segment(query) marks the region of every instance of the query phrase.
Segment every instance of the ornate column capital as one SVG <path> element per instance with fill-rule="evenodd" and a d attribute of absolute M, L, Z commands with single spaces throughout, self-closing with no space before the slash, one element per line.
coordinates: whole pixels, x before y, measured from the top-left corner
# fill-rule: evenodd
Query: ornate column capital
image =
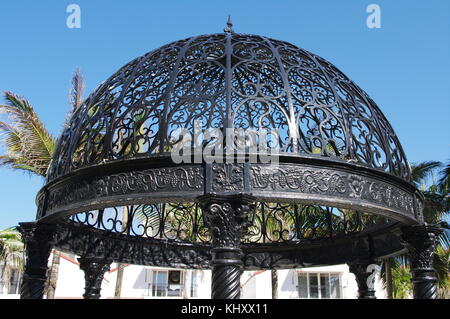
<path fill-rule="evenodd" d="M 81 257 L 77 259 L 80 263 L 80 269 L 84 270 L 85 278 L 85 292 L 82 296 L 86 299 L 99 299 L 101 295 L 101 287 L 102 281 L 104 277 L 105 272 L 109 271 L 110 267 L 111 261 L 103 259 L 97 258 L 89 258 Z"/>
<path fill-rule="evenodd" d="M 55 243 L 56 239 L 56 224 L 46 224 L 35 222 L 31 222 L 29 223 L 20 223 L 18 229 L 22 236 L 27 252 L 27 263 L 33 261 L 35 257 L 41 257 L 50 254 L 51 250 Z M 41 264 L 34 263 L 28 265 L 35 270 L 45 265 L 45 268 L 47 268 L 47 263 L 44 264 L 44 260 L 40 259 Z"/>
<path fill-rule="evenodd" d="M 210 230 L 213 240 L 213 245 L 216 247 L 239 248 L 242 236 L 252 224 L 252 220 L 251 216 L 252 206 L 255 200 L 253 196 L 242 194 L 230 196 L 210 195 L 205 195 L 198 198 L 203 209 L 203 214 L 205 223 Z"/>
<path fill-rule="evenodd" d="M 26 255 L 25 268 L 21 286 L 21 299 L 42 299 L 44 294 L 45 285 L 47 278 L 48 259 L 55 242 L 56 236 L 56 225 L 52 224 L 45 224 L 37 222 L 33 222 L 29 223 L 20 223 L 18 229 L 21 232 L 23 240 L 25 244 Z"/>
<path fill-rule="evenodd" d="M 350 272 L 354 274 L 357 282 L 358 288 L 358 299 L 376 299 L 375 292 L 374 284 L 375 280 L 375 273 L 380 265 L 381 261 L 376 259 L 370 259 L 372 260 L 358 261 L 349 263 Z"/>
<path fill-rule="evenodd" d="M 437 225 L 430 225 L 424 224 L 422 225 L 417 225 L 405 227 L 402 228 L 402 233 L 401 237 L 402 243 L 408 250 L 411 260 L 411 267 L 415 269 L 433 269 L 433 262 L 432 258 L 437 238 L 442 233 L 442 229 Z"/>
<path fill-rule="evenodd" d="M 240 243 L 243 235 L 252 223 L 251 213 L 252 211 L 252 205 L 256 198 L 252 196 L 240 194 L 224 196 L 211 194 L 198 198 L 203 209 L 203 215 L 205 222 L 211 233 L 214 248 L 211 250 L 212 256 L 212 299 L 240 299 L 240 278 L 242 271 L 242 251 L 240 248 Z"/>
<path fill-rule="evenodd" d="M 437 299 L 437 291 L 435 270 L 433 266 L 434 258 L 434 252 L 437 238 L 443 230 L 437 225 L 420 224 L 420 225 L 407 226 L 402 228 L 401 240 L 403 245 L 408 251 L 409 260 L 411 265 L 411 271 L 412 275 L 411 280 L 413 287 L 414 299 Z"/>

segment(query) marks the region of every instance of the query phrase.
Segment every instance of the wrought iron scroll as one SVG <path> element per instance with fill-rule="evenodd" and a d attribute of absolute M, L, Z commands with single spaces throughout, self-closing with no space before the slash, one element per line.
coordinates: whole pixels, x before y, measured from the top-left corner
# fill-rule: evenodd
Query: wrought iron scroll
<path fill-rule="evenodd" d="M 307 51 L 285 42 L 258 36 L 227 32 L 222 34 L 203 35 L 171 43 L 131 61 L 98 87 L 74 114 L 61 136 L 48 175 L 50 180 L 79 168 L 124 159 L 149 156 L 170 151 L 173 145 L 171 138 L 176 130 L 182 128 L 193 132 L 195 121 L 200 121 L 205 128 L 235 128 L 276 129 L 279 134 L 278 144 L 281 153 L 315 155 L 319 157 L 328 157 L 361 164 L 410 180 L 410 169 L 396 134 L 374 101 L 360 88 L 331 63 Z"/>
<path fill-rule="evenodd" d="M 204 222 L 201 209 L 197 203 L 164 203 L 160 204 L 133 205 L 129 206 L 115 207 L 76 214 L 70 217 L 70 221 L 108 232 L 120 233 L 129 236 L 149 238 L 154 239 L 178 241 L 196 243 L 202 243 L 209 242 L 210 236 Z"/>
<path fill-rule="evenodd" d="M 363 213 L 353 210 L 340 209 L 332 207 L 283 203 L 277 203 L 257 202 L 253 208 L 252 217 L 252 224 L 243 235 L 242 243 L 262 244 L 271 243 L 299 243 L 297 242 L 340 238 L 351 234 L 355 234 L 388 224 L 390 220 L 381 216 Z M 161 204 L 153 204 L 116 207 L 76 214 L 70 217 L 70 222 L 109 232 L 120 233 L 128 236 L 188 243 L 199 243 L 206 244 L 211 243 L 211 235 L 206 226 L 203 217 L 202 209 L 198 203 L 165 203 Z"/>

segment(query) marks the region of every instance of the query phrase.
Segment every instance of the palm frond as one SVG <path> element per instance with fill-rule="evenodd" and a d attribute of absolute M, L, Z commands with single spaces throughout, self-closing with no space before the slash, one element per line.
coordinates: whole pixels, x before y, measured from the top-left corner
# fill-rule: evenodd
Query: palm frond
<path fill-rule="evenodd" d="M 67 114 L 64 123 L 64 129 L 69 125 L 70 120 L 77 109 L 79 109 L 83 102 L 83 95 L 85 87 L 85 80 L 81 73 L 80 69 L 76 69 L 72 77 L 71 84 L 71 88 L 69 92 L 69 101 L 70 109 Z"/>
<path fill-rule="evenodd" d="M 412 173 L 412 180 L 417 184 L 415 185 L 420 186 L 420 183 L 427 177 L 431 174 L 431 172 L 437 168 L 441 167 L 442 163 L 437 161 L 426 161 L 428 162 L 423 162 L 416 164 L 411 165 Z"/>
<path fill-rule="evenodd" d="M 423 211 L 425 222 L 432 224 L 437 224 L 443 219 L 444 215 L 448 213 L 450 205 L 450 197 L 443 195 L 433 191 L 427 191 L 423 192 L 424 197 L 425 201 L 424 202 L 424 211 Z"/>
<path fill-rule="evenodd" d="M 4 92 L 4 97 L 7 103 L 0 106 L 0 111 L 8 115 L 8 123 L 4 122 L 0 122 L 0 131 L 6 150 L 6 154 L 2 154 L 0 158 L 0 165 L 6 165 L 12 167 L 10 168 L 25 170 L 38 175 L 45 176 L 48 167 L 55 147 L 56 141 L 48 131 L 40 120 L 30 103 L 24 98 L 11 92 Z"/>
<path fill-rule="evenodd" d="M 441 192 L 441 193 L 446 195 L 449 193 L 450 187 L 450 161 L 442 170 L 440 174 L 441 176 L 439 180 L 438 181 L 438 185 Z"/>
<path fill-rule="evenodd" d="M 72 107 L 72 111 L 76 110 L 82 104 L 83 100 L 83 95 L 85 87 L 85 81 L 79 69 L 76 69 L 72 78 L 72 85 L 70 91 L 69 98 L 69 102 Z"/>
<path fill-rule="evenodd" d="M 439 244 L 443 249 L 445 249 L 449 250 L 450 248 L 450 229 L 448 228 L 442 227 L 443 223 L 441 221 L 441 227 L 444 228 L 442 233 L 438 236 Z"/>

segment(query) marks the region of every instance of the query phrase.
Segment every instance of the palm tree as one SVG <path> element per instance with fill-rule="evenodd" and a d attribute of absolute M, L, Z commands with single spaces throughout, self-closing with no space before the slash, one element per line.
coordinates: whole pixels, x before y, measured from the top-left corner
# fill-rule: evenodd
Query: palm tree
<path fill-rule="evenodd" d="M 13 169 L 23 170 L 44 177 L 50 162 L 55 147 L 56 141 L 47 130 L 30 104 L 26 99 L 11 92 L 4 92 L 6 104 L 0 106 L 0 111 L 8 115 L 8 123 L 0 120 L 0 130 L 3 134 L 3 142 L 6 147 L 6 154 L 0 155 L 0 165 L 9 167 Z"/>
<path fill-rule="evenodd" d="M 58 140 L 52 136 L 46 128 L 30 103 L 25 98 L 10 92 L 4 92 L 5 104 L 0 104 L 0 112 L 7 114 L 7 121 L 0 121 L 0 133 L 2 133 L 2 141 L 6 149 L 6 153 L 0 156 L 0 166 L 6 166 L 13 169 L 25 171 L 44 178 L 51 162 L 52 156 Z M 69 96 L 69 101 L 71 108 L 68 117 L 82 104 L 82 99 L 84 88 L 84 79 L 79 70 L 76 70 L 72 79 L 72 86 Z M 52 265 L 49 278 L 47 285 L 47 298 L 53 298 L 56 285 L 59 263 L 60 253 L 55 250 L 53 256 Z"/>
<path fill-rule="evenodd" d="M 442 163 L 435 161 L 428 161 L 412 166 L 412 177 L 413 181 L 422 192 L 425 198 L 424 205 L 424 219 L 427 224 L 439 224 L 444 228 L 444 232 L 439 237 L 439 241 L 436 247 L 434 258 L 434 265 L 438 282 L 438 293 L 441 298 L 448 297 L 450 293 L 450 282 L 449 278 L 450 270 L 450 242 L 449 227 L 447 222 L 450 210 L 449 182 L 450 168 L 450 162 L 442 169 Z M 388 296 L 395 298 L 406 298 L 411 292 L 411 284 L 409 280 L 405 280 L 405 273 L 409 268 L 406 256 L 400 256 L 398 257 L 385 260 L 382 270 L 382 278 L 388 291 Z M 436 171 L 440 169 L 437 173 L 441 176 L 437 182 L 435 179 Z M 431 176 L 432 182 L 430 186 L 426 184 Z M 388 276 L 391 272 L 392 276 Z"/>
<path fill-rule="evenodd" d="M 10 284 L 10 274 L 11 270 L 22 270 L 24 262 L 24 247 L 23 243 L 21 239 L 21 234 L 14 228 L 10 228 L 0 231 L 0 261 L 2 268 L 1 276 L 0 278 L 4 283 L 7 288 Z"/>

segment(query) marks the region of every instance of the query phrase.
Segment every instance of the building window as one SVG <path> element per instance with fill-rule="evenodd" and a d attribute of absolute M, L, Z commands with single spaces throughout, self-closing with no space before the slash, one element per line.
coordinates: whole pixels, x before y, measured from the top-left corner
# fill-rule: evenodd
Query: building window
<path fill-rule="evenodd" d="M 171 297 L 181 297 L 182 291 L 182 272 L 180 271 L 169 271 L 168 274 L 168 296 Z"/>
<path fill-rule="evenodd" d="M 151 289 L 153 298 L 154 297 L 165 297 L 167 294 L 167 271 L 153 271 L 152 283 L 151 285 L 152 289 Z"/>
<path fill-rule="evenodd" d="M 163 270 L 152 270 L 152 281 L 150 285 L 150 291 L 152 297 L 182 297 L 183 281 L 183 272 L 176 270 L 171 271 Z"/>
<path fill-rule="evenodd" d="M 340 274 L 336 273 L 321 273 L 303 272 L 298 273 L 298 288 L 299 298 L 320 299 L 337 299 L 341 298 L 341 283 Z"/>

